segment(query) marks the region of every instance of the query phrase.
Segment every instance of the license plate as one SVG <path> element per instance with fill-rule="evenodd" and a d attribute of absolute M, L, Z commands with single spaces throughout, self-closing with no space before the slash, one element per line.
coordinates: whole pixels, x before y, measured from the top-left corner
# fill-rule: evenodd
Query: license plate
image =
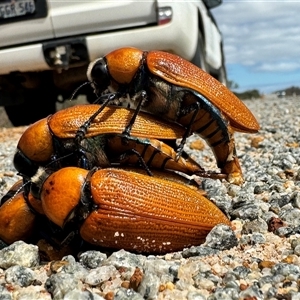
<path fill-rule="evenodd" d="M 33 0 L 12 0 L 8 1 L 0 1 L 0 19 L 7 19 L 26 15 L 35 13 L 36 8 L 35 5 L 35 1 Z"/>

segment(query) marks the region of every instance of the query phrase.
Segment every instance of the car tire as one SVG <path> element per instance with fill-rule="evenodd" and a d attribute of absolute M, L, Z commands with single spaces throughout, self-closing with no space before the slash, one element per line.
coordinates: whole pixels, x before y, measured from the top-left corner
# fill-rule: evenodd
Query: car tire
<path fill-rule="evenodd" d="M 8 117 L 13 126 L 22 126 L 31 124 L 47 116 L 56 112 L 56 97 L 50 92 L 44 89 L 32 90 L 26 89 L 28 90 L 24 90 L 24 99 L 23 103 L 17 105 L 5 106 L 5 110 Z"/>
<path fill-rule="evenodd" d="M 204 43 L 203 38 L 200 32 L 198 34 L 198 41 L 196 51 L 194 56 L 191 62 L 206 72 L 208 71 L 208 67 L 206 61 L 205 54 Z"/>

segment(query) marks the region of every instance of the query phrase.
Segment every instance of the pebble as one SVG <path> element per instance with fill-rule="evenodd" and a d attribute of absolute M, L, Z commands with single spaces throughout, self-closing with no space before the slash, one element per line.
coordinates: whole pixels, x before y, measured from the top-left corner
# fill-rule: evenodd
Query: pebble
<path fill-rule="evenodd" d="M 0 250 L 0 268 L 6 269 L 12 266 L 17 265 L 30 268 L 30 267 L 34 267 L 38 265 L 39 263 L 39 256 L 38 247 L 34 245 L 30 245 L 25 243 L 22 241 L 18 241 Z"/>
<path fill-rule="evenodd" d="M 137 254 L 122 250 L 111 252 L 105 252 L 94 250 L 85 251 L 77 256 L 68 255 L 57 261 L 40 262 L 38 247 L 19 241 L 9 246 L 2 244 L 0 252 L 0 300 L 9 299 L 71 299 L 140 300 L 144 299 L 221 300 L 283 299 L 300 300 L 300 143 L 299 139 L 300 117 L 300 98 L 279 99 L 271 97 L 264 99 L 244 101 L 257 117 L 261 125 L 261 131 L 255 134 L 235 133 L 237 152 L 244 173 L 245 183 L 241 186 L 236 186 L 223 181 L 206 178 L 201 180 L 200 185 L 207 192 L 207 197 L 230 217 L 232 227 L 220 225 L 213 228 L 202 245 L 195 245 L 178 252 L 158 256 Z M 12 159 L 17 140 L 14 135 L 14 140 L 4 139 L 0 146 L 0 154 L 7 159 L 1 159 L 0 190 L 3 195 L 19 177 L 13 172 Z M 189 140 L 185 149 L 207 170 L 218 170 L 211 151 L 205 144 L 200 143 L 198 137 L 193 135 Z"/>
<path fill-rule="evenodd" d="M 34 272 L 29 268 L 24 267 L 22 266 L 16 265 L 9 268 L 5 271 L 5 279 L 6 283 L 11 284 L 16 284 L 22 287 L 25 287 L 30 285 L 34 280 Z"/>

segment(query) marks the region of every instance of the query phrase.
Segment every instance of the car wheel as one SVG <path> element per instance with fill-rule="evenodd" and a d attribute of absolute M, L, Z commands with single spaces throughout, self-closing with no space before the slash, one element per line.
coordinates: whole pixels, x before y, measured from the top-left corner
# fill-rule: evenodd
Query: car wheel
<path fill-rule="evenodd" d="M 194 56 L 191 62 L 203 70 L 207 72 L 208 71 L 207 62 L 206 64 L 205 54 L 204 43 L 203 38 L 200 32 L 198 34 L 198 41 L 196 51 Z"/>
<path fill-rule="evenodd" d="M 24 98 L 24 102 L 20 104 L 16 105 L 6 106 L 4 107 L 7 115 L 13 126 L 19 126 L 28 125 L 33 123 L 51 114 L 55 113 L 56 109 L 56 97 L 50 92 L 43 89 L 36 90 L 32 90 L 26 89 L 23 94 Z"/>

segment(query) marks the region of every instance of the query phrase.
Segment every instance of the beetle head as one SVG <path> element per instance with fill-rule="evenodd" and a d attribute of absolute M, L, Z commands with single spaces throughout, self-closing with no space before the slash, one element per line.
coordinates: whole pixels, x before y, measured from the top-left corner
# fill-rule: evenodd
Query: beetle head
<path fill-rule="evenodd" d="M 88 79 L 93 85 L 96 93 L 103 92 L 107 87 L 117 85 L 124 86 L 129 85 L 133 80 L 140 67 L 143 62 L 143 51 L 135 48 L 128 48 L 121 48 L 111 52 L 104 57 L 102 57 L 90 63 L 90 64 L 87 70 L 87 75 Z"/>
<path fill-rule="evenodd" d="M 96 93 L 98 93 L 104 91 L 110 84 L 110 78 L 109 71 L 108 71 L 106 59 L 103 57 L 100 58 L 90 63 L 87 70 L 87 76 L 89 81 L 91 82 L 94 89 Z"/>
<path fill-rule="evenodd" d="M 35 175 L 38 169 L 38 165 L 34 162 L 26 157 L 23 152 L 18 149 L 14 156 L 13 161 L 14 166 L 21 176 L 28 179 Z"/>

